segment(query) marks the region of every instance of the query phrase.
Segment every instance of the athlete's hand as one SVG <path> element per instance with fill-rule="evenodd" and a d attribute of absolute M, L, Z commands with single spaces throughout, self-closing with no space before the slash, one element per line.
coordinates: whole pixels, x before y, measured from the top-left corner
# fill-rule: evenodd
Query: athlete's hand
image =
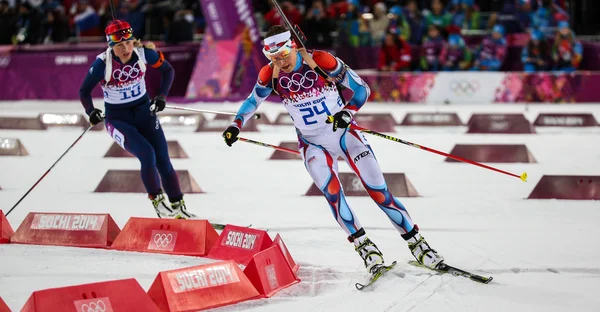
<path fill-rule="evenodd" d="M 222 137 L 223 136 L 227 145 L 230 147 L 238 140 L 238 136 L 240 132 L 239 128 L 235 126 L 229 126 L 223 133 Z"/>
<path fill-rule="evenodd" d="M 351 114 L 347 111 L 343 110 L 333 115 L 332 121 L 328 120 L 327 123 L 333 123 L 333 131 L 337 131 L 338 128 L 348 128 L 353 118 Z"/>
<path fill-rule="evenodd" d="M 166 106 L 166 101 L 164 96 L 163 95 L 159 95 L 155 97 L 151 102 L 150 110 L 155 113 L 159 112 L 164 110 Z"/>
<path fill-rule="evenodd" d="M 104 116 L 102 112 L 102 110 L 95 108 L 94 109 L 89 115 L 89 121 L 91 125 L 95 125 L 103 121 L 104 120 Z"/>

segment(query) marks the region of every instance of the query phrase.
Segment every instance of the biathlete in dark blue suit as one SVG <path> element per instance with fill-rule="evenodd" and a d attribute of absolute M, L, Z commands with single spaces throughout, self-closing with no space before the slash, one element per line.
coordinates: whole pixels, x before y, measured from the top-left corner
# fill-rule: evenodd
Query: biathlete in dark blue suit
<path fill-rule="evenodd" d="M 89 117 L 90 123 L 94 125 L 104 121 L 106 129 L 113 139 L 123 148 L 138 158 L 141 164 L 141 178 L 158 216 L 162 218 L 190 218 L 195 216 L 187 212 L 177 174 L 170 161 L 166 138 L 156 114 L 164 109 L 166 104 L 165 99 L 171 87 L 174 76 L 174 69 L 164 58 L 163 54 L 155 50 L 154 44 L 141 45 L 140 40 L 134 38 L 131 26 L 126 21 L 116 20 L 108 25 L 105 31 L 109 47 L 106 51 L 98 55 L 88 72 L 80 89 L 80 99 Z M 161 71 L 161 82 L 158 94 L 154 99 L 150 100 L 146 92 L 145 73 L 148 65 Z M 98 83 L 102 87 L 105 106 L 105 117 L 100 109 L 94 107 L 91 95 L 92 90 Z M 170 205 L 167 205 L 160 181 L 170 201 Z"/>

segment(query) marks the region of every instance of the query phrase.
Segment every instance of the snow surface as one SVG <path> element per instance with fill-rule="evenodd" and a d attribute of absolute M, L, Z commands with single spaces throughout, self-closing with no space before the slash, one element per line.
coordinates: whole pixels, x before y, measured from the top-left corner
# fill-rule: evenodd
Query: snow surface
<path fill-rule="evenodd" d="M 303 281 L 269 298 L 217 309 L 224 311 L 598 311 L 600 306 L 600 252 L 597 237 L 600 233 L 600 203 L 596 201 L 525 200 L 543 174 L 600 175 L 600 128 L 537 128 L 539 134 L 493 135 L 466 134 L 466 127 L 397 127 L 394 135 L 409 141 L 447 152 L 457 143 L 487 143 L 526 144 L 538 162 L 534 164 L 490 164 L 517 174 L 527 171 L 529 183 L 468 164 L 444 162 L 444 157 L 375 137 L 368 137 L 384 172 L 404 172 L 422 197 L 401 199 L 431 245 L 454 265 L 495 279 L 486 286 L 460 277 L 441 275 L 405 264 L 412 258 L 405 243 L 393 228 L 383 212 L 367 197 L 350 197 L 349 201 L 370 237 L 382 250 L 387 262 L 398 260 L 398 266 L 371 290 L 358 292 L 353 285 L 368 278 L 363 263 L 333 218 L 324 198 L 303 196 L 312 182 L 300 161 L 268 161 L 274 150 L 240 142 L 229 149 L 218 133 L 194 133 L 192 128 L 165 127 L 168 140 L 178 140 L 190 159 L 172 159 L 176 169 L 188 170 L 206 194 L 188 194 L 185 198 L 190 210 L 212 221 L 267 228 L 271 237 L 280 232 L 294 258 L 300 265 L 299 276 Z M 159 271 L 191 266 L 212 261 L 200 258 L 92 249 L 6 244 L 0 246 L 0 295 L 12 310 L 19 311 L 34 290 L 134 277 L 147 290 Z M 136 159 L 102 158 L 113 142 L 104 131 L 90 131 L 7 218 L 15 230 L 29 212 L 64 212 L 109 213 L 122 229 L 129 217 L 156 217 L 144 194 L 92 193 L 108 169 L 140 169 Z M 20 139 L 30 154 L 26 157 L 2 157 L 0 163 L 0 207 L 6 213 L 77 137 L 82 129 L 53 129 L 43 131 L 0 130 L 0 137 Z M 457 112 L 465 123 L 473 112 L 522 112 L 532 122 L 539 112 L 592 112 L 600 121 L 600 105 L 499 105 L 443 106 L 368 104 L 364 112 L 391 112 L 399 122 L 407 112 L 440 111 Z M 43 112 L 83 112 L 80 104 L 73 102 L 23 102 L 0 103 L 0 116 L 35 116 Z M 296 140 L 292 127 L 261 126 L 261 133 L 242 132 L 242 136 L 274 144 Z M 285 109 L 279 105 L 265 104 L 259 110 L 272 120 Z M 197 108 L 235 111 L 239 103 L 193 105 Z M 348 165 L 339 165 L 342 172 L 350 172 Z"/>

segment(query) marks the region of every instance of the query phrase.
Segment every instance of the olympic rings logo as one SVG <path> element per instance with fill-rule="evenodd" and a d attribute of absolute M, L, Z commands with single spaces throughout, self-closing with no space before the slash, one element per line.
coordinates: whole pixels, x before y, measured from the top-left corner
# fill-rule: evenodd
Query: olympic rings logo
<path fill-rule="evenodd" d="M 83 304 L 81 307 L 81 312 L 102 312 L 106 311 L 106 307 L 105 303 L 101 300 L 96 301 L 98 302 L 92 302 L 88 304 Z"/>
<path fill-rule="evenodd" d="M 157 247 L 164 248 L 168 246 L 173 240 L 173 235 L 171 234 L 156 234 L 153 240 Z"/>
<path fill-rule="evenodd" d="M 470 96 L 474 94 L 480 89 L 480 85 L 478 81 L 476 80 L 452 80 L 449 84 L 450 89 L 454 94 L 458 96 L 462 96 L 465 95 Z"/>
<path fill-rule="evenodd" d="M 299 73 L 294 73 L 291 77 L 284 76 L 279 79 L 279 85 L 283 88 L 288 90 L 291 92 L 298 92 L 301 88 L 308 89 L 312 87 L 318 79 L 318 76 L 316 72 L 311 69 L 303 74 Z"/>
<path fill-rule="evenodd" d="M 137 78 L 140 74 L 141 70 L 137 67 L 137 62 L 134 66 L 128 65 L 127 65 L 121 69 L 117 69 L 113 71 L 113 73 L 112 77 L 120 82 L 124 82 L 131 78 Z"/>

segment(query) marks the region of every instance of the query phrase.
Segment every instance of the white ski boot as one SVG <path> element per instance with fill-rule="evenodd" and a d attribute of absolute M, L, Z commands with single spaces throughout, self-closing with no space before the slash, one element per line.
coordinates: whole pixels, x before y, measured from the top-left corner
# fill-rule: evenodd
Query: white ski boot
<path fill-rule="evenodd" d="M 374 273 L 377 269 L 379 267 L 383 266 L 385 262 L 384 261 L 382 252 L 378 249 L 376 245 L 366 236 L 364 229 L 361 228 L 358 232 L 353 235 L 349 237 L 349 240 L 354 243 L 356 250 L 363 260 L 366 268 L 369 273 Z"/>
<path fill-rule="evenodd" d="M 172 208 L 167 205 L 165 197 L 163 193 L 162 192 L 157 195 L 153 195 L 149 194 L 148 197 L 151 201 L 154 207 L 156 213 L 159 218 L 173 218 L 177 215 L 173 212 Z"/>
<path fill-rule="evenodd" d="M 415 227 L 409 234 L 413 236 L 406 240 L 408 244 L 410 250 L 413 255 L 418 262 L 423 265 L 431 269 L 436 269 L 444 260 L 443 256 L 439 255 L 435 250 L 431 248 L 425 239 L 417 232 Z"/>
<path fill-rule="evenodd" d="M 197 216 L 187 211 L 187 209 L 185 203 L 183 199 L 180 200 L 175 202 L 171 202 L 171 208 L 173 215 L 174 213 L 174 218 L 179 219 L 192 219 L 197 218 Z"/>

